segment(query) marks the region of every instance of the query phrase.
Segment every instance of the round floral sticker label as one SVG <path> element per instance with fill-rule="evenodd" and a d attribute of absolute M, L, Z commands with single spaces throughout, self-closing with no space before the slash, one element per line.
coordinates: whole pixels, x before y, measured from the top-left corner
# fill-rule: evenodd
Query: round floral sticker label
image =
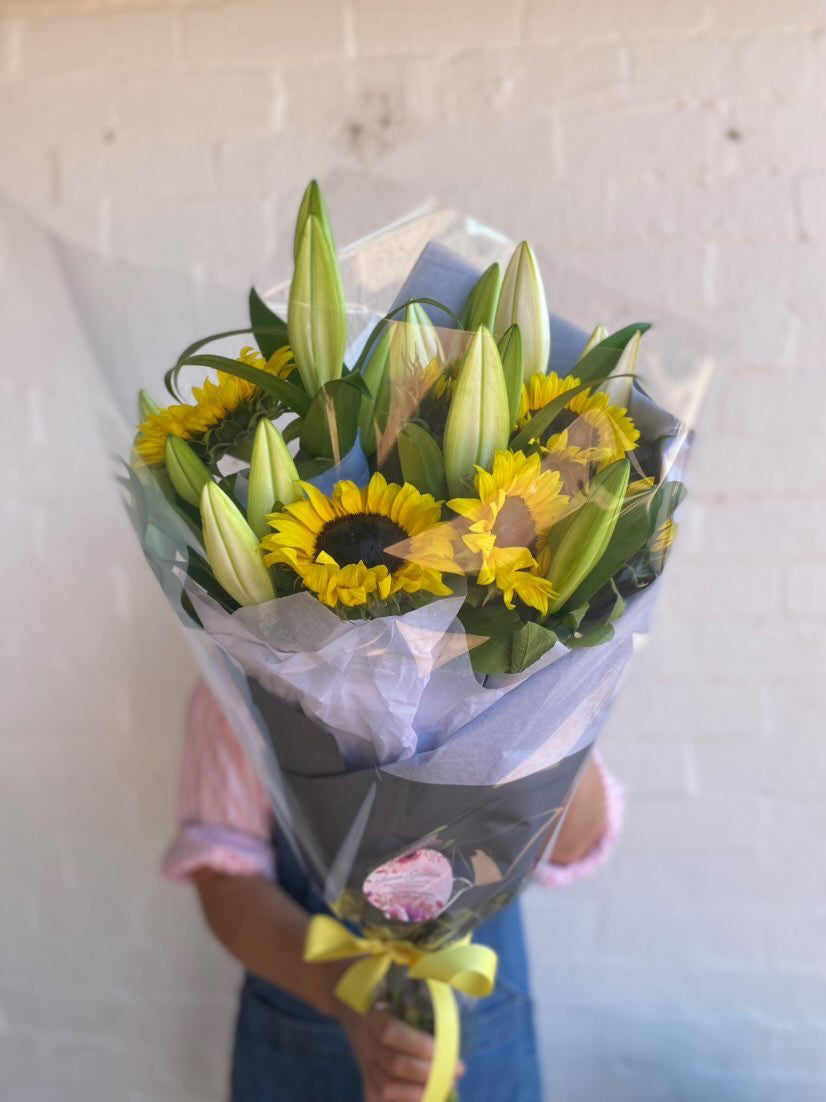
<path fill-rule="evenodd" d="M 453 885 L 453 875 L 450 863 L 442 853 L 431 849 L 419 849 L 376 868 L 369 874 L 364 883 L 364 893 L 369 902 L 388 918 L 403 922 L 419 922 L 434 918 L 442 912 L 448 904 Z"/>

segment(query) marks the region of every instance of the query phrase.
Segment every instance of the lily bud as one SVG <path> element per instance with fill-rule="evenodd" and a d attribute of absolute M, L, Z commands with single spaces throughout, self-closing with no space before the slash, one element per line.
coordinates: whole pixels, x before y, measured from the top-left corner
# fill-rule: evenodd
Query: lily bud
<path fill-rule="evenodd" d="M 515 324 L 508 328 L 498 341 L 498 348 L 501 357 L 508 395 L 508 403 L 511 426 L 516 425 L 522 393 L 524 372 L 524 356 L 521 333 L 518 325 Z"/>
<path fill-rule="evenodd" d="M 582 504 L 558 525 L 559 534 L 555 540 L 552 528 L 549 541 L 550 564 L 546 575 L 553 588 L 555 595 L 550 604 L 550 611 L 555 613 L 559 609 L 598 563 L 605 551 L 618 520 L 630 477 L 630 462 L 621 459 L 595 475 L 585 490 Z"/>
<path fill-rule="evenodd" d="M 295 464 L 279 431 L 268 419 L 263 418 L 256 428 L 252 451 L 248 486 L 247 517 L 250 525 L 260 540 L 269 530 L 266 518 L 273 510 L 276 502 L 285 505 L 297 500 L 300 494 L 295 485 L 299 477 Z"/>
<path fill-rule="evenodd" d="M 294 237 L 294 262 L 297 261 L 300 240 L 307 218 L 311 214 L 317 217 L 325 234 L 328 238 L 332 249 L 335 253 L 335 245 L 328 210 L 320 188 L 316 180 L 311 180 L 302 197 L 296 222 Z"/>
<path fill-rule="evenodd" d="M 528 242 L 522 242 L 515 250 L 510 260 L 504 276 L 496 314 L 495 331 L 500 337 L 509 326 L 515 323 L 519 325 L 522 337 L 524 356 L 524 380 L 536 372 L 546 374 L 549 362 L 551 342 L 549 317 L 544 288 L 535 255 Z"/>
<path fill-rule="evenodd" d="M 374 347 L 363 372 L 364 379 L 372 398 L 363 397 L 359 415 L 359 427 L 362 447 L 366 455 L 372 455 L 376 450 L 377 445 L 376 432 L 377 423 L 380 430 L 384 428 L 388 406 L 388 391 L 389 383 L 387 379 L 390 349 L 392 337 L 392 327 L 386 327 Z"/>
<path fill-rule="evenodd" d="M 448 489 L 451 496 L 460 496 L 468 492 L 477 465 L 489 467 L 496 451 L 507 447 L 511 427 L 507 389 L 499 352 L 491 333 L 484 327 L 480 327 L 473 336 L 461 362 L 447 418 L 444 435 L 444 455 Z"/>
<path fill-rule="evenodd" d="M 288 308 L 288 336 L 298 370 L 306 391 L 312 397 L 324 383 L 341 376 L 346 342 L 346 315 L 343 292 L 335 251 L 320 219 L 310 212 L 305 219 L 298 244 L 293 278 L 290 289 Z"/>
<path fill-rule="evenodd" d="M 182 499 L 193 506 L 199 506 L 202 490 L 205 484 L 213 480 L 213 475 L 189 445 L 179 437 L 170 434 L 165 440 L 165 459 L 167 472 L 175 490 Z"/>
<path fill-rule="evenodd" d="M 200 504 L 204 542 L 207 558 L 217 581 L 227 593 L 243 606 L 256 605 L 274 599 L 275 593 L 269 573 L 260 555 L 258 539 L 231 498 L 212 481 L 203 487 Z"/>
<path fill-rule="evenodd" d="M 595 327 L 577 360 L 577 364 L 589 353 L 590 353 L 595 346 L 600 343 L 609 335 L 606 327 L 600 324 Z"/>
<path fill-rule="evenodd" d="M 160 412 L 161 407 L 151 396 L 146 389 L 141 389 L 138 396 L 139 412 L 140 421 L 143 422 L 151 415 Z"/>
<path fill-rule="evenodd" d="M 481 324 L 493 331 L 501 285 L 501 271 L 499 263 L 492 263 L 480 277 L 469 296 L 463 312 L 463 328 L 474 332 Z"/>
<path fill-rule="evenodd" d="M 627 410 L 629 406 L 642 333 L 636 332 L 623 350 L 609 377 L 598 389 L 606 393 L 609 397 L 611 404 Z"/>
<path fill-rule="evenodd" d="M 413 303 L 406 307 L 403 323 L 390 325 L 391 341 L 389 356 L 393 371 L 401 380 L 406 372 L 423 372 L 434 359 L 444 361 L 444 353 L 435 327 L 421 304 Z"/>

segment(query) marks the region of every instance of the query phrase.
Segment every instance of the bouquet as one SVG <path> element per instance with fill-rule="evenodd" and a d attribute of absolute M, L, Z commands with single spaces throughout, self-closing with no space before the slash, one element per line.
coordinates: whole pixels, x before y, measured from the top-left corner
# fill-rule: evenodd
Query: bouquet
<path fill-rule="evenodd" d="M 448 1095 L 459 1051 L 460 1011 L 493 989 L 496 955 L 471 941 L 474 928 L 513 899 L 549 848 L 639 635 L 647 630 L 652 594 L 674 540 L 690 428 L 649 394 L 640 351 L 647 323 L 585 333 L 549 313 L 536 255 L 526 241 L 482 271 L 434 239 L 428 242 L 401 285 L 387 288 L 386 268 L 397 268 L 405 234 L 388 232 L 351 249 L 345 259 L 363 289 L 396 297 L 378 313 L 347 299 L 329 215 L 314 181 L 302 198 L 294 236 L 294 271 L 281 309 L 276 294 L 249 292 L 249 325 L 195 341 L 167 372 L 164 404 L 141 391 L 139 424 L 121 478 L 146 558 L 192 636 L 213 689 L 268 788 L 277 820 L 329 908 L 311 921 L 307 959 L 353 958 L 338 995 L 362 1012 L 381 996 L 403 1017 L 435 1031 L 436 1055 L 425 1099 L 440 1102 Z"/>

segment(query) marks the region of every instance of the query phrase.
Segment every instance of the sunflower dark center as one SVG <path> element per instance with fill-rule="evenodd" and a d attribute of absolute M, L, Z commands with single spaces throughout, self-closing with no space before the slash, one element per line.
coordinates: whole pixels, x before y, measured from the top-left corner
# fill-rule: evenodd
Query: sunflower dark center
<path fill-rule="evenodd" d="M 493 532 L 499 545 L 509 547 L 531 547 L 535 541 L 537 533 L 533 518 L 530 511 L 522 498 L 517 496 L 507 497 L 493 524 Z"/>
<path fill-rule="evenodd" d="M 407 561 L 389 553 L 385 550 L 405 540 L 409 537 L 404 529 L 387 517 L 369 514 L 353 514 L 326 523 L 316 540 L 315 553 L 326 552 L 341 566 L 356 564 L 362 562 L 368 567 L 384 565 L 390 572 Z"/>

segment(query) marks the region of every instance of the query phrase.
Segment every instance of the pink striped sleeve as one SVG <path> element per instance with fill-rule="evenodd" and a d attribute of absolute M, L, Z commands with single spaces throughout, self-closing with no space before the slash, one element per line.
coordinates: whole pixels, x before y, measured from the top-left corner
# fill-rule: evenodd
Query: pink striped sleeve
<path fill-rule="evenodd" d="M 267 796 L 221 710 L 205 685 L 201 682 L 192 697 L 179 787 L 178 808 L 178 831 L 163 859 L 163 874 L 175 881 L 186 881 L 197 868 L 207 867 L 228 874 L 274 876 L 274 855 L 271 842 L 271 811 Z"/>
<path fill-rule="evenodd" d="M 560 888 L 594 873 L 611 856 L 621 835 L 624 815 L 624 795 L 622 787 L 606 768 L 600 756 L 595 751 L 593 758 L 599 772 L 603 787 L 605 803 L 605 827 L 602 836 L 588 854 L 579 860 L 566 865 L 555 865 L 549 861 L 542 862 L 534 871 L 534 881 L 545 887 Z"/>

